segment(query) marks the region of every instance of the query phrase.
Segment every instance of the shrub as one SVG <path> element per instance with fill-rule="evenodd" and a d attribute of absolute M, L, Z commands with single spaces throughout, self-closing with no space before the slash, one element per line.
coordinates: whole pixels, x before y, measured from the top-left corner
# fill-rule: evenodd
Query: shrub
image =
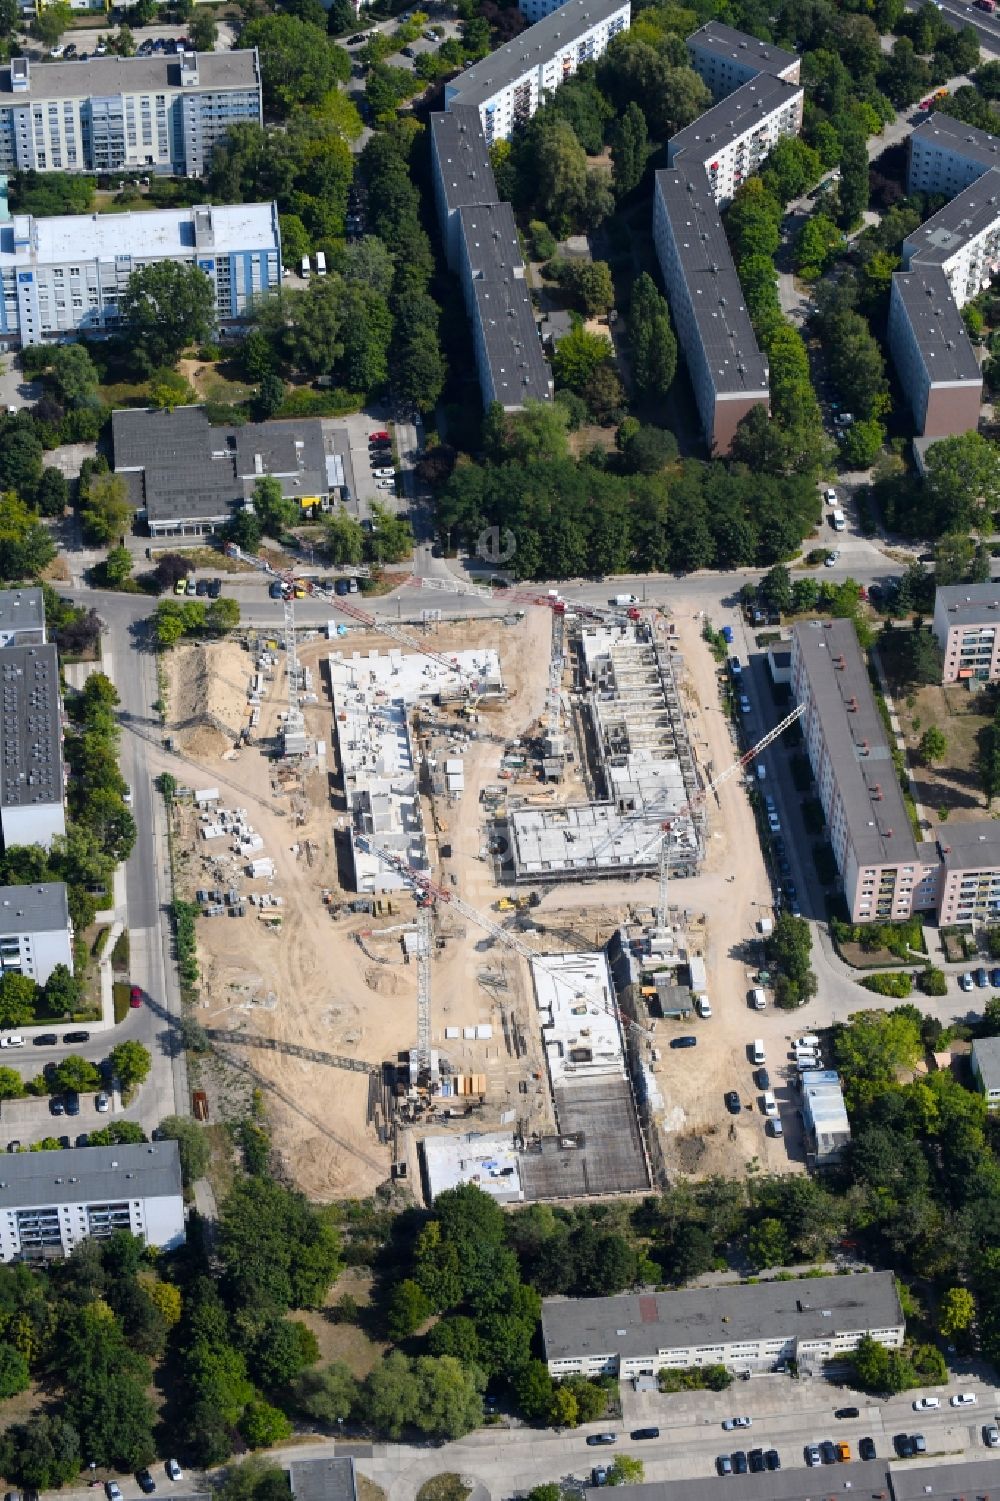
<path fill-rule="evenodd" d="M 862 986 L 872 992 L 883 996 L 904 999 L 910 995 L 912 990 L 912 976 L 904 971 L 899 973 L 881 973 L 865 976 L 861 981 Z"/>
<path fill-rule="evenodd" d="M 927 966 L 917 977 L 918 988 L 926 995 L 931 996 L 942 996 L 946 994 L 948 987 L 946 974 L 933 966 Z"/>

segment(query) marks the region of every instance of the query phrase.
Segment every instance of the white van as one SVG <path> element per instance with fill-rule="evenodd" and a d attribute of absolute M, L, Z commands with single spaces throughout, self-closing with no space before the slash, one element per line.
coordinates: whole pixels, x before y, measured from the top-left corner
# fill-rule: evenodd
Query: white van
<path fill-rule="evenodd" d="M 760 1011 L 764 1010 L 766 1006 L 766 998 L 764 990 L 758 987 L 753 987 L 748 994 L 748 999 L 750 1004 L 753 1009 Z"/>
<path fill-rule="evenodd" d="M 763 1113 L 767 1116 L 773 1118 L 778 1116 L 778 1107 L 774 1093 L 770 1091 L 765 1091 L 761 1097 L 761 1101 Z"/>
<path fill-rule="evenodd" d="M 325 276 L 327 271 L 325 252 L 317 251 L 315 257 L 317 274 L 320 276 Z"/>
<path fill-rule="evenodd" d="M 712 1010 L 710 1002 L 707 996 L 700 995 L 695 998 L 695 1007 L 699 1016 L 703 1019 L 709 1019 L 712 1015 Z"/>
<path fill-rule="evenodd" d="M 836 531 L 840 532 L 846 530 L 846 516 L 842 509 L 838 507 L 831 512 L 830 519 L 831 527 Z"/>
<path fill-rule="evenodd" d="M 766 1061 L 766 1056 L 764 1043 L 762 1039 L 754 1039 L 752 1046 L 752 1061 L 754 1065 L 763 1065 Z"/>

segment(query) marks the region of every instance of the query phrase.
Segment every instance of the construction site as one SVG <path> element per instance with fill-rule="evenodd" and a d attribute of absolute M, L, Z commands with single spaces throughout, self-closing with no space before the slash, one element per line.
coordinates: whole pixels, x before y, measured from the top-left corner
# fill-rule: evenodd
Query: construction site
<path fill-rule="evenodd" d="M 743 991 L 730 920 L 752 928 L 754 897 L 727 886 L 729 840 L 754 829 L 729 733 L 703 716 L 704 686 L 691 683 L 689 655 L 709 683 L 713 664 L 693 622 L 650 611 L 566 607 L 554 596 L 504 601 L 505 614 L 447 622 L 419 609 L 409 624 L 390 624 L 336 598 L 326 630 L 296 631 L 293 600 L 285 600 L 284 632 L 177 650 L 169 656 L 167 747 L 150 760 L 192 790 L 174 809 L 177 892 L 220 920 L 198 922 L 198 1013 L 221 1066 L 214 1109 L 224 1116 L 227 1069 L 263 1091 L 282 1168 L 314 1199 L 369 1193 L 389 1178 L 426 1198 L 453 1181 L 491 1182 L 498 1197 L 538 1200 L 645 1191 L 678 1170 L 733 1171 L 733 1159 L 765 1155 L 754 1132 L 736 1154 L 716 1109 L 701 1104 L 683 1055 L 663 1050 L 674 1026 L 696 1024 L 700 1043 L 736 1047 L 702 1002 Z"/>

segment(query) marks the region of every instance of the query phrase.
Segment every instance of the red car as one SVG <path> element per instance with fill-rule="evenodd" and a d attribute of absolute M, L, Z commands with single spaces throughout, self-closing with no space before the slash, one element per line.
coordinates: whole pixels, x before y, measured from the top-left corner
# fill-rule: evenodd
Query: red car
<path fill-rule="evenodd" d="M 389 441 L 390 437 L 389 433 L 386 431 L 377 431 L 369 434 L 369 442 L 378 442 Z"/>
<path fill-rule="evenodd" d="M 130 990 L 130 1007 L 134 1009 L 142 1006 L 142 992 L 140 987 L 133 985 Z"/>

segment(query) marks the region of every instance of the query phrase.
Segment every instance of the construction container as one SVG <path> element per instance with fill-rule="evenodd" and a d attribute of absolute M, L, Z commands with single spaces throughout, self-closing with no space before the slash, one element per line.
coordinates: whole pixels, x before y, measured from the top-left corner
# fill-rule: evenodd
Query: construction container
<path fill-rule="evenodd" d="M 460 1038 L 461 1034 L 461 1029 L 453 1026 L 445 1027 L 445 1036 L 446 1040 L 454 1040 Z"/>
<path fill-rule="evenodd" d="M 192 1112 L 195 1119 L 201 1121 L 207 1121 L 209 1118 L 209 1109 L 207 1095 L 205 1091 L 200 1090 L 193 1092 L 192 1101 Z"/>
<path fill-rule="evenodd" d="M 220 797 L 220 793 L 218 788 L 207 788 L 194 791 L 193 796 L 195 806 L 202 807 L 218 802 Z"/>
<path fill-rule="evenodd" d="M 491 1040 L 493 1036 L 493 1029 L 491 1024 L 479 1024 L 475 1029 L 476 1040 Z"/>
<path fill-rule="evenodd" d="M 247 876 L 252 879 L 266 878 L 274 875 L 274 863 L 272 857 L 263 857 L 246 862 L 244 869 Z"/>

